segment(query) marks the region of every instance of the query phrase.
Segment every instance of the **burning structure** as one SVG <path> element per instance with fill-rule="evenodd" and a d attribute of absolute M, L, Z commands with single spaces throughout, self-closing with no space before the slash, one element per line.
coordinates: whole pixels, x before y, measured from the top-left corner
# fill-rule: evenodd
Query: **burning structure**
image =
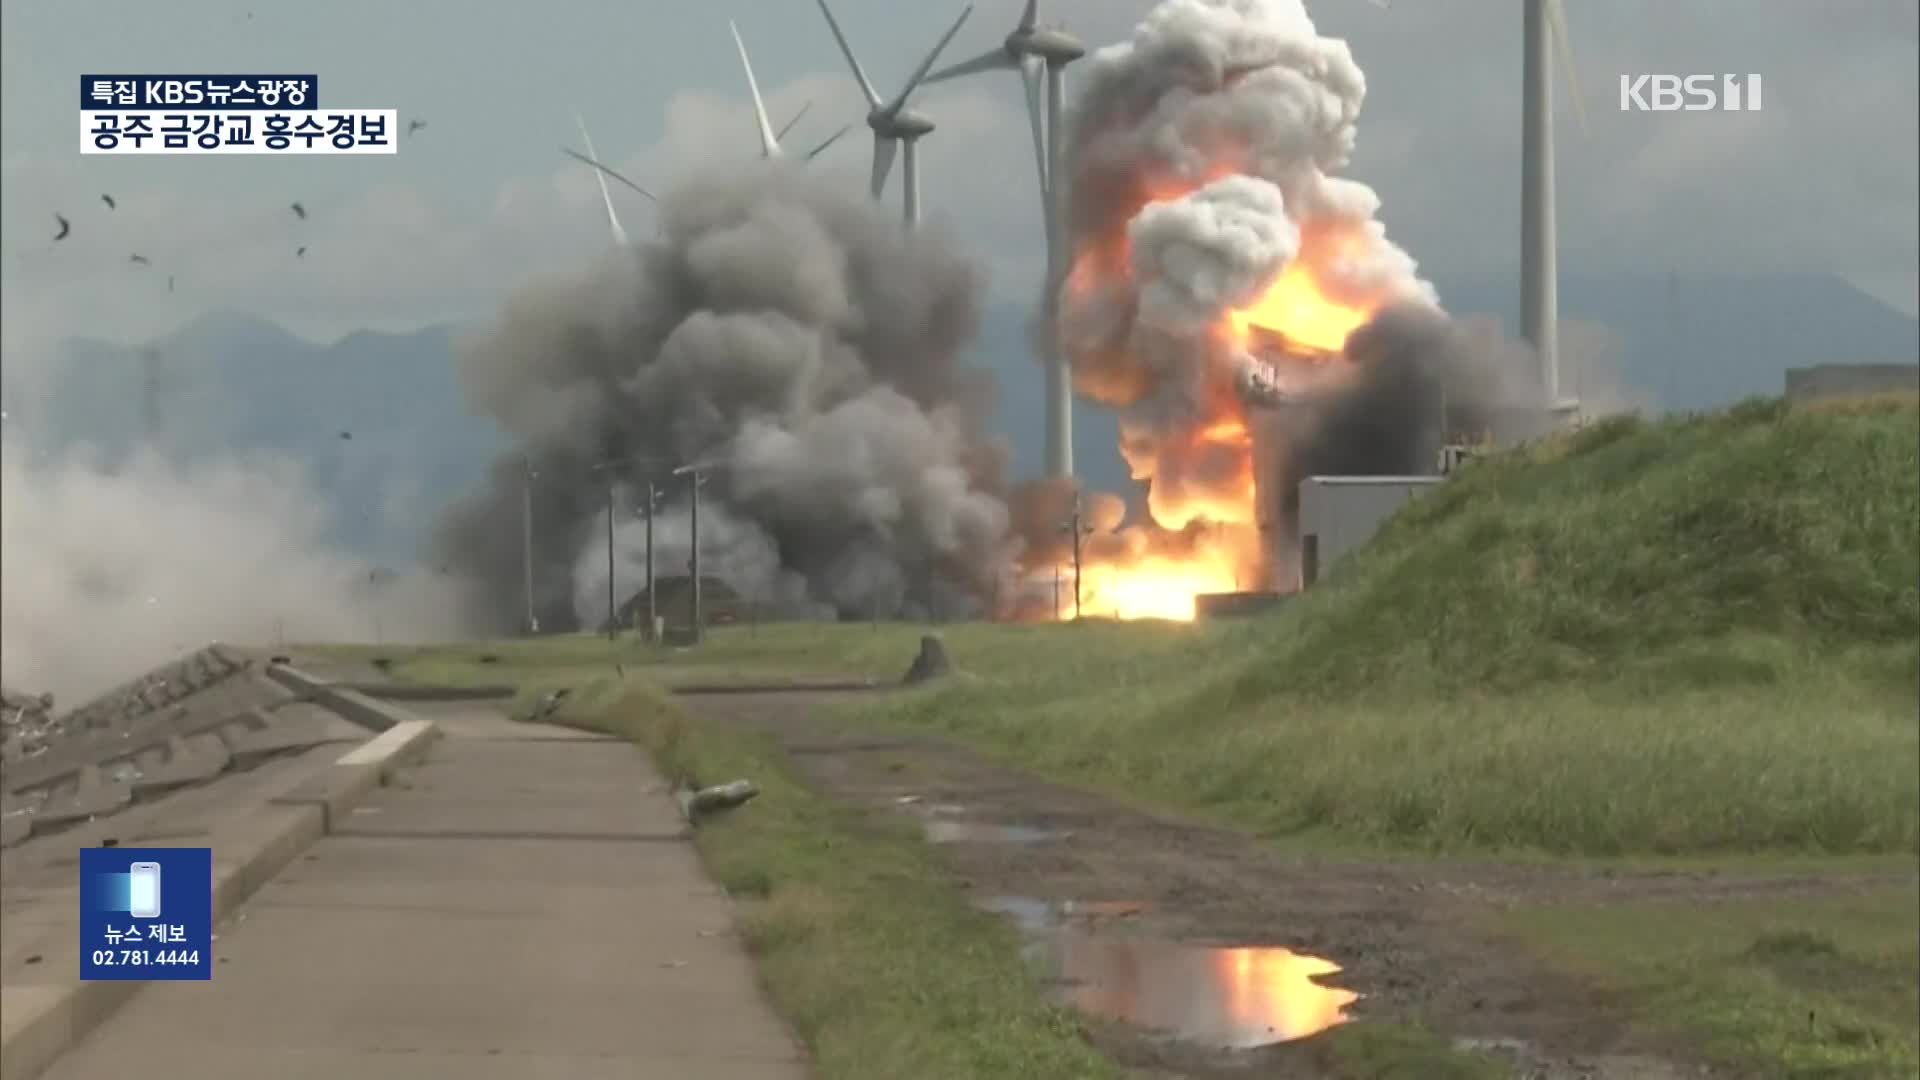
<path fill-rule="evenodd" d="M 1197 594 L 1290 586 L 1299 579 L 1293 524 L 1301 478 L 1322 473 L 1407 473 L 1430 471 L 1447 428 L 1483 428 L 1526 401 L 1524 352 L 1447 318 L 1411 256 L 1387 239 L 1373 191 L 1337 174 L 1352 153 L 1365 82 L 1345 43 L 1318 35 L 1300 0 L 1163 0 L 1136 28 L 1130 40 L 1095 52 L 1072 116 L 1064 165 L 1071 258 L 1051 330 L 1072 367 L 1076 392 L 1120 412 L 1123 457 L 1147 490 L 1148 521 L 1122 527 L 1113 501 L 1096 497 L 1083 542 L 1080 593 L 1094 612 L 1191 619 Z M 1035 534 L 1028 547 L 1042 563 L 1060 558 L 1060 542 Z"/>

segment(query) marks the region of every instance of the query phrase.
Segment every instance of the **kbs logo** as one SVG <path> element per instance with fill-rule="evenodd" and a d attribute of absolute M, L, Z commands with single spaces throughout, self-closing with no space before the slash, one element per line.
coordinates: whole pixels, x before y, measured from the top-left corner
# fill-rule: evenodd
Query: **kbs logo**
<path fill-rule="evenodd" d="M 1619 76 L 1619 111 L 1760 111 L 1762 107 L 1762 78 L 1759 74 L 1737 75 L 1623 75 Z"/>

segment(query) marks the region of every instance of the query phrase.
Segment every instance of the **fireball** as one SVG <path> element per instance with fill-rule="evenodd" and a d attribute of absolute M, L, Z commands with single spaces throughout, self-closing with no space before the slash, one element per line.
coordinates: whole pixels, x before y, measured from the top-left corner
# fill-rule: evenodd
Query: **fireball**
<path fill-rule="evenodd" d="M 1082 613 L 1125 618 L 1192 619 L 1198 594 L 1263 587 L 1269 570 L 1261 537 L 1251 410 L 1341 386 L 1347 340 L 1393 298 L 1431 292 L 1373 217 L 1379 200 L 1362 184 L 1333 175 L 1349 154 L 1365 83 L 1344 42 L 1319 36 L 1300 0 L 1167 0 L 1148 13 L 1128 42 L 1097 52 L 1066 142 L 1072 250 L 1056 300 L 1056 335 L 1073 371 L 1075 393 L 1120 411 L 1123 456 L 1147 490 L 1148 521 L 1086 536 L 1077 558 Z M 1039 555 L 1071 581 L 1070 553 L 1048 545 Z M 1071 591 L 1056 616 L 1072 618 Z"/>

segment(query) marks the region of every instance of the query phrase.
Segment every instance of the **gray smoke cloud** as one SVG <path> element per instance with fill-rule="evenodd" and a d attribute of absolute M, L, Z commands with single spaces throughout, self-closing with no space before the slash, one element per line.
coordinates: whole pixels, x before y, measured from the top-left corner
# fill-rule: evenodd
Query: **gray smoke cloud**
<path fill-rule="evenodd" d="M 660 475 L 673 465 L 706 466 L 700 509 L 701 574 L 721 578 L 739 594 L 787 615 L 902 615 L 936 604 L 952 615 L 987 594 L 1006 545 L 1005 450 L 982 430 L 995 395 L 989 375 L 963 366 L 959 353 L 976 327 L 981 283 L 975 268 L 936 227 L 909 232 L 867 200 L 834 190 L 794 166 L 772 161 L 692 177 L 662 199 L 658 234 L 578 276 L 532 285 L 513 298 L 492 330 L 465 344 L 459 364 L 472 407 L 497 419 L 519 446 L 496 465 L 488 488 L 452 509 L 437 529 L 438 550 L 478 583 L 495 624 L 505 629 L 523 620 L 521 499 L 531 496 L 534 525 L 535 607 L 544 629 L 598 624 L 605 616 L 607 485 L 616 485 L 615 572 L 622 601 L 644 581 L 643 483 L 651 467 L 661 498 L 653 536 L 660 575 L 686 575 L 691 518 L 686 478 Z M 596 462 L 630 463 L 595 473 Z"/>
<path fill-rule="evenodd" d="M 0 562 L 6 573 L 0 593 L 0 676 L 9 688 L 54 693 L 63 707 L 76 706 L 128 679 L 216 640 L 240 645 L 357 640 L 422 642 L 462 637 L 468 629 L 459 591 L 450 580 L 427 568 L 385 569 L 328 544 L 326 504 L 297 463 L 254 456 L 185 464 L 144 445 L 120 462 L 83 447 L 44 457 L 10 431 L 0 438 Z"/>

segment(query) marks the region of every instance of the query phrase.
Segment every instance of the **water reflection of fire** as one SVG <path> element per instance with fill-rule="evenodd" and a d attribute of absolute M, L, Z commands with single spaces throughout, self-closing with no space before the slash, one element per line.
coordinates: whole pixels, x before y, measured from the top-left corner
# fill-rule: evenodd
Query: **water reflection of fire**
<path fill-rule="evenodd" d="M 1242 1050 L 1306 1037 L 1347 1021 L 1358 994 L 1315 981 L 1341 971 L 1333 962 L 1279 948 L 1201 948 L 1162 942 L 1072 936 L 1059 941 L 1057 957 L 1058 974 L 1071 985 L 1070 1002 L 1081 1010 L 1211 1045 Z"/>

